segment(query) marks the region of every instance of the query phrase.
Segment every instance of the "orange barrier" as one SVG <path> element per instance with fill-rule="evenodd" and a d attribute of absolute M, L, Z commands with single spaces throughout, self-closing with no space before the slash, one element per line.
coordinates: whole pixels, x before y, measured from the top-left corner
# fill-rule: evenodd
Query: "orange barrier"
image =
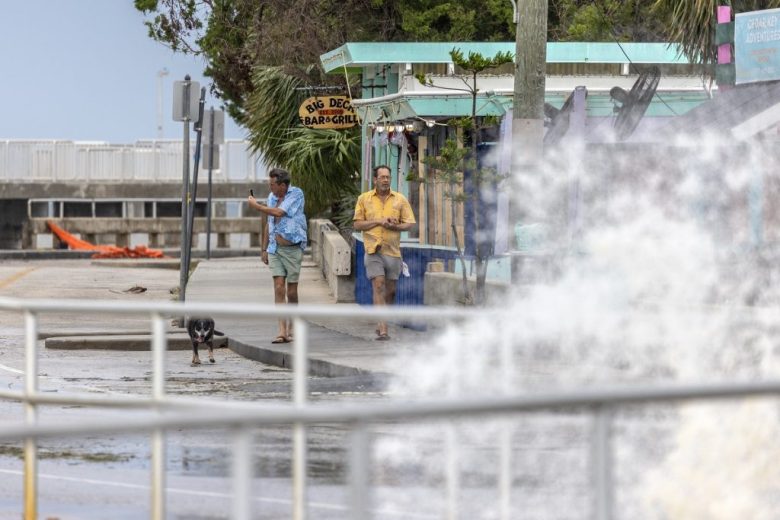
<path fill-rule="evenodd" d="M 97 251 L 91 258 L 163 258 L 164 254 L 161 250 L 153 249 L 140 245 L 133 248 L 108 245 L 96 245 L 78 238 L 61 228 L 52 221 L 48 220 L 47 225 L 59 240 L 67 244 L 70 249 L 77 250 Z"/>

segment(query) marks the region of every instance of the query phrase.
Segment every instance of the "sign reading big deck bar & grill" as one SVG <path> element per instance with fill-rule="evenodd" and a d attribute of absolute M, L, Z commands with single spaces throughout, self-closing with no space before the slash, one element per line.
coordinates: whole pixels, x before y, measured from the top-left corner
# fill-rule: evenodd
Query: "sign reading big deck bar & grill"
<path fill-rule="evenodd" d="M 319 96 L 309 98 L 304 101 L 299 108 L 299 119 L 301 124 L 309 128 L 324 129 L 342 129 L 349 128 L 355 125 L 358 121 L 350 100 L 347 96 Z"/>

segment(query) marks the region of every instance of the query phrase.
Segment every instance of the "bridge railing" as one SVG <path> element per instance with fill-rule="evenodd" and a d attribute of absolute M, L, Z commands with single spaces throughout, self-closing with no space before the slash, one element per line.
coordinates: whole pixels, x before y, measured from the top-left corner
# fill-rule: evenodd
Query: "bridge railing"
<path fill-rule="evenodd" d="M 0 140 L 0 182 L 80 182 L 85 181 L 118 182 L 140 181 L 155 182 L 181 182 L 183 165 L 183 145 L 181 140 L 149 140 L 127 145 L 98 142 L 47 140 Z M 241 140 L 227 140 L 220 147 L 220 166 L 212 172 L 213 182 L 243 182 L 267 178 L 266 166 L 260 155 L 251 152 L 248 142 Z M 190 151 L 191 158 L 195 154 L 194 139 Z M 201 163 L 200 170 L 205 173 L 205 165 Z"/>
<path fill-rule="evenodd" d="M 613 413 L 621 407 L 674 401 L 725 399 L 780 395 L 780 381 L 680 386 L 598 389 L 587 388 L 543 394 L 472 397 L 406 402 L 313 405 L 308 400 L 308 326 L 305 318 L 344 317 L 439 321 L 497 318 L 494 312 L 457 308 L 305 306 L 279 306 L 220 303 L 216 305 L 201 303 L 40 300 L 24 300 L 0 297 L 0 310 L 19 312 L 24 315 L 25 337 L 24 391 L 0 390 L 0 398 L 23 403 L 25 422 L 0 428 L 0 442 L 24 440 L 24 519 L 36 519 L 38 488 L 37 456 L 39 439 L 109 434 L 149 432 L 152 457 L 152 475 L 150 519 L 166 519 L 166 430 L 223 427 L 232 434 L 233 520 L 253 519 L 251 487 L 253 476 L 252 449 L 252 429 L 272 425 L 289 425 L 292 429 L 292 519 L 303 520 L 307 517 L 307 430 L 311 425 L 341 423 L 351 430 L 348 459 L 350 508 L 348 519 L 365 520 L 372 517 L 370 490 L 371 438 L 368 427 L 390 421 L 410 424 L 434 420 L 477 419 L 492 415 L 580 409 L 593 414 L 590 466 L 593 503 L 590 517 L 600 520 L 613 519 L 613 452 L 611 426 Z M 221 400 L 196 400 L 167 394 L 165 356 L 167 348 L 166 323 L 169 318 L 185 315 L 255 318 L 259 317 L 294 318 L 293 369 L 293 403 L 272 405 Z M 39 388 L 38 315 L 57 312 L 75 314 L 126 314 L 145 315 L 151 319 L 152 390 L 148 396 L 96 395 L 92 393 L 41 392 Z M 38 408 L 42 405 L 142 409 L 157 412 L 146 418 L 133 414 L 124 419 L 50 422 L 38 420 Z M 497 516 L 503 520 L 519 517 L 511 507 L 513 441 L 507 430 L 497 441 L 501 455 L 496 469 L 498 493 Z M 459 474 L 457 437 L 452 430 L 443 440 L 446 457 L 446 519 L 458 519 Z M 501 354 L 501 364 L 511 363 L 511 343 L 505 340 Z M 210 413 L 193 413 L 208 408 Z"/>

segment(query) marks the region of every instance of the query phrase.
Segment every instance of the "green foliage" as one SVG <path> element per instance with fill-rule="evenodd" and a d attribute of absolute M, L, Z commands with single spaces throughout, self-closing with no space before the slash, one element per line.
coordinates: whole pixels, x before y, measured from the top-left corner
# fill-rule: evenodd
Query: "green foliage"
<path fill-rule="evenodd" d="M 487 69 L 495 68 L 507 63 L 512 63 L 514 59 L 513 53 L 509 52 L 498 52 L 491 58 L 485 57 L 479 53 L 470 51 L 466 58 L 461 50 L 457 48 L 453 48 L 450 52 L 453 63 L 471 74 L 478 74 L 483 72 Z"/>
<path fill-rule="evenodd" d="M 437 171 L 436 180 L 447 184 L 450 188 L 444 195 L 456 202 L 464 202 L 471 196 L 473 212 L 471 217 L 476 229 L 481 229 L 480 219 L 481 211 L 480 204 L 482 187 L 497 181 L 498 176 L 495 170 L 491 168 L 478 167 L 477 152 L 481 130 L 497 124 L 498 117 L 478 117 L 476 113 L 476 100 L 478 95 L 477 82 L 478 75 L 483 72 L 513 61 L 512 53 L 500 52 L 492 57 L 486 57 L 478 53 L 470 52 L 466 57 L 459 48 L 453 48 L 450 53 L 453 62 L 471 76 L 469 81 L 464 81 L 463 89 L 453 88 L 470 94 L 472 101 L 472 108 L 470 117 L 451 118 L 449 123 L 463 131 L 459 134 L 466 136 L 470 146 L 467 148 L 456 139 L 448 139 L 440 150 L 438 157 L 426 157 L 425 164 Z M 484 304 L 485 298 L 488 253 L 477 239 L 475 254 L 476 274 L 476 287 L 474 303 Z M 456 185 L 462 184 L 464 172 L 470 172 L 474 190 L 469 194 L 457 190 Z M 463 293 L 465 301 L 472 302 L 467 283 L 465 259 L 459 248 L 458 249 L 463 268 Z M 455 226 L 455 204 L 452 208 L 453 233 L 457 234 Z M 429 78 L 422 77 L 420 82 L 431 85 L 436 84 Z"/>
<path fill-rule="evenodd" d="M 401 28 L 405 39 L 413 41 L 508 41 L 514 39 L 515 30 L 512 20 L 512 4 L 505 0 L 455 0 L 451 1 L 431 0 L 406 0 L 399 2 Z"/>
<path fill-rule="evenodd" d="M 655 0 L 653 6 L 659 16 L 664 16 L 668 23 L 668 34 L 671 41 L 679 43 L 682 47 L 685 55 L 692 61 L 711 64 L 717 61 L 716 48 L 714 42 L 717 6 L 727 3 L 731 5 L 735 13 L 776 8 L 780 7 L 780 0 L 734 0 L 727 2 L 720 0 L 700 0 L 690 1 L 668 0 Z"/>
<path fill-rule="evenodd" d="M 653 2 L 644 0 L 554 0 L 550 2 L 548 17 L 549 25 L 549 39 L 555 41 L 581 41 L 602 42 L 615 41 L 659 42 L 666 40 L 665 28 L 666 18 L 653 9 Z"/>
<path fill-rule="evenodd" d="M 288 74 L 280 67 L 257 68 L 252 78 L 254 89 L 247 101 L 246 124 L 250 132 L 250 141 L 253 149 L 261 151 L 269 164 L 280 166 L 290 171 L 294 184 L 302 188 L 306 195 L 307 215 L 313 216 L 327 209 L 340 198 L 357 191 L 357 173 L 360 167 L 360 136 L 357 129 L 343 130 L 317 130 L 300 127 L 298 120 L 298 107 L 309 94 L 304 90 L 295 90 L 305 86 L 305 82 L 299 77 Z M 312 74 L 313 69 L 301 70 L 301 75 Z"/>

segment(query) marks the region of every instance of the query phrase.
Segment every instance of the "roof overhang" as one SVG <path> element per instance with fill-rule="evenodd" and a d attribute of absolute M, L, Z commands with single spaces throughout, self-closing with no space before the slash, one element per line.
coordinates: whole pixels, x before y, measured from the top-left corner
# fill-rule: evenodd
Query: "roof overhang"
<path fill-rule="evenodd" d="M 406 119 L 469 116 L 472 112 L 472 98 L 463 77 L 453 76 L 430 76 L 433 85 L 423 85 L 414 76 L 403 76 L 398 93 L 373 98 L 353 100 L 353 105 L 364 123 L 389 122 Z M 608 97 L 609 90 L 617 86 L 629 91 L 636 80 L 636 76 L 553 76 L 546 79 L 546 97 L 554 97 L 562 103 L 577 86 L 586 86 L 590 95 Z M 513 75 L 483 76 L 478 78 L 476 112 L 480 116 L 490 115 L 503 116 L 513 103 L 514 85 Z M 667 93 L 686 94 L 704 94 L 704 86 L 700 77 L 667 77 L 660 80 L 658 91 L 661 96 Z"/>
<path fill-rule="evenodd" d="M 466 56 L 470 52 L 480 53 L 484 56 L 493 56 L 499 52 L 516 53 L 516 42 L 351 42 L 321 55 L 320 60 L 325 71 L 329 72 L 346 67 L 362 67 L 372 65 L 417 63 L 421 64 L 444 63 L 453 63 L 449 52 L 455 48 L 461 50 Z M 546 50 L 546 63 L 610 63 L 619 64 L 631 62 L 637 64 L 685 64 L 689 62 L 677 44 L 628 42 L 619 44 L 614 43 L 548 42 Z"/>

